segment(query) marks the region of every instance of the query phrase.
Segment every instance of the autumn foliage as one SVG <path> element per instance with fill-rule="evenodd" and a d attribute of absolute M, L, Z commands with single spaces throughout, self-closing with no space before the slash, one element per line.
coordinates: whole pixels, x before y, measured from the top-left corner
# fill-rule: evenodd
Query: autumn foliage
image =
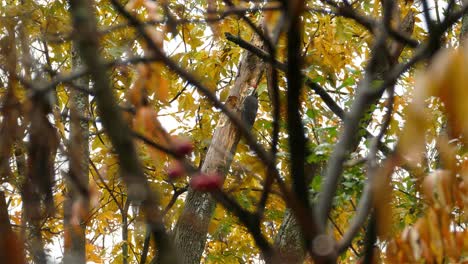
<path fill-rule="evenodd" d="M 442 0 L 323 1 L 165 0 L 54 1 L 14 0 L 0 3 L 0 263 L 16 263 L 248 263 L 468 263 L 468 255 L 468 105 L 468 39 L 468 4 L 464 1 Z"/>

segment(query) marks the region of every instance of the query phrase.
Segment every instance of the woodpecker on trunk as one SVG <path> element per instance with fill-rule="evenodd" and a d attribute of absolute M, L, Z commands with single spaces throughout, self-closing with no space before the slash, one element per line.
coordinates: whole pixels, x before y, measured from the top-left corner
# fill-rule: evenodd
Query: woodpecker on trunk
<path fill-rule="evenodd" d="M 258 109 L 258 96 L 255 89 L 251 92 L 251 94 L 247 96 L 246 96 L 243 103 L 242 112 L 242 120 L 248 129 L 249 130 L 251 130 L 255 121 Z"/>

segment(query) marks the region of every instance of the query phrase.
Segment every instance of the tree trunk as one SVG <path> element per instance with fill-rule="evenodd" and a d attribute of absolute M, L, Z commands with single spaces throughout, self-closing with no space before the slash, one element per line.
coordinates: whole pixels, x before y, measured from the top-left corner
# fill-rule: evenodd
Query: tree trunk
<path fill-rule="evenodd" d="M 275 239 L 275 246 L 278 250 L 279 255 L 283 263 L 295 264 L 296 263 L 303 263 L 305 253 L 302 236 L 300 228 L 292 211 L 288 208 L 285 213 L 285 215 L 281 226 Z"/>
<path fill-rule="evenodd" d="M 122 213 L 121 211 L 122 223 L 122 252 L 123 264 L 128 264 L 129 254 L 129 246 L 128 237 L 129 239 L 128 230 L 128 211 L 130 204 L 129 200 L 127 199 L 124 206 Z"/>
<path fill-rule="evenodd" d="M 31 183 L 26 176 L 27 174 L 26 156 L 25 158 L 26 149 L 23 141 L 19 140 L 16 145 L 15 150 L 15 158 L 17 167 L 18 177 L 23 180 L 20 183 L 20 194 L 23 201 L 22 207 L 24 230 L 22 238 L 24 239 L 35 263 L 46 263 L 47 257 L 45 253 L 44 246 L 40 229 L 40 221 L 38 221 L 38 210 L 40 206 L 33 194 Z"/>
<path fill-rule="evenodd" d="M 8 208 L 6 201 L 5 193 L 2 191 L 0 191 L 0 248 L 0 258 L 2 263 L 17 264 L 21 264 L 26 263 L 23 250 L 22 243 L 15 232 L 12 229 L 9 217 Z"/>
<path fill-rule="evenodd" d="M 71 89 L 70 126 L 69 154 L 70 158 L 70 169 L 67 181 L 67 198 L 64 204 L 64 224 L 65 232 L 64 254 L 63 263 L 86 263 L 86 226 L 85 219 L 78 217 L 79 224 L 78 228 L 71 223 L 72 211 L 73 204 L 81 202 L 83 206 L 88 207 L 89 198 L 88 185 L 89 181 L 88 177 L 89 159 L 89 125 L 88 120 L 89 116 L 89 101 L 88 94 L 78 91 L 72 87 Z M 81 68 L 83 65 L 78 55 L 78 49 L 73 45 L 72 56 L 72 62 L 73 68 Z M 85 88 L 89 87 L 89 80 L 84 77 L 75 81 L 74 85 Z"/>
<path fill-rule="evenodd" d="M 26 151 L 23 140 L 23 130 L 18 127 L 17 120 L 19 117 L 18 109 L 15 109 L 17 101 L 16 93 L 18 85 L 18 79 L 16 75 L 18 64 L 17 41 L 14 24 L 6 24 L 5 29 L 8 34 L 7 41 L 7 48 L 2 49 L 2 54 L 6 59 L 6 65 L 8 73 L 8 78 L 7 89 L 5 101 L 2 102 L 4 106 L 2 110 L 2 121 L 0 129 L 0 147 L 0 172 L 5 175 L 9 175 L 9 159 L 11 152 L 11 148 L 15 142 L 15 157 L 17 166 L 18 186 L 22 200 L 23 214 L 22 216 L 24 227 L 29 226 L 29 232 L 24 231 L 22 239 L 26 241 L 28 245 L 30 253 L 35 263 L 46 263 L 47 259 L 44 249 L 39 218 L 40 204 L 39 200 L 34 195 L 32 191 L 31 181 L 29 180 L 25 155 Z M 20 37 L 22 42 L 21 49 L 23 53 L 23 59 L 29 58 L 29 51 L 26 55 L 26 42 L 24 32 L 23 22 L 19 28 Z M 23 61 L 26 78 L 31 79 L 31 73 L 29 65 Z M 7 226 L 8 214 L 6 210 L 6 216 L 1 216 Z M 0 230 L 0 236 L 8 236 L 5 230 Z M 8 262 L 2 255 L 1 261 Z M 11 241 L 7 241 L 7 246 L 11 246 Z M 6 206 L 2 205 L 3 209 L 7 210 Z"/>
<path fill-rule="evenodd" d="M 291 210 L 287 209 L 279 231 L 275 239 L 275 245 L 280 253 L 283 263 L 303 263 L 305 256 L 305 252 L 300 227 Z M 393 42 L 392 43 L 389 48 L 392 56 L 380 59 L 375 67 L 377 70 L 376 79 L 378 79 L 385 75 L 390 67 L 396 63 L 404 47 L 401 43 Z M 400 26 L 400 30 L 410 35 L 412 33 L 414 25 L 414 13 L 410 12 L 402 21 Z M 351 148 L 353 152 L 357 148 L 362 137 L 360 135 L 359 139 L 356 139 Z M 371 120 L 371 118 L 369 118 L 362 120 L 361 127 L 365 129 Z M 379 96 L 370 104 L 373 104 L 379 100 L 381 96 Z"/>
<path fill-rule="evenodd" d="M 161 263 L 178 263 L 178 257 L 174 252 L 164 225 L 157 199 L 157 193 L 151 190 L 137 155 L 132 136 L 132 132 L 123 117 L 116 101 L 110 85 L 106 67 L 100 54 L 99 36 L 97 26 L 97 21 L 94 12 L 94 1 L 88 1 L 70 0 L 70 12 L 75 32 L 75 41 L 84 64 L 89 70 L 90 77 L 94 85 L 94 98 L 96 102 L 97 110 L 100 114 L 102 125 L 106 132 L 118 157 L 119 161 L 120 175 L 127 188 L 127 198 L 133 204 L 141 206 L 142 212 L 148 225 L 149 225 L 158 249 L 160 249 L 161 253 Z M 123 15 L 127 14 L 127 19 L 129 19 L 128 15 L 118 1 L 112 0 L 113 6 Z"/>
<path fill-rule="evenodd" d="M 467 37 L 468 29 L 468 14 L 465 14 L 462 18 L 462 25 L 460 35 L 460 41 L 463 42 L 463 40 Z"/>
<path fill-rule="evenodd" d="M 183 263 L 199 263 L 205 247 L 208 226 L 215 207 L 215 202 L 209 194 L 199 192 L 189 188 L 185 202 L 185 206 L 173 232 L 174 241 Z M 202 166 L 201 171 L 205 173 L 210 172 L 217 172 L 225 176 L 229 169 L 230 163 L 235 152 L 239 139 L 237 127 L 225 116 L 221 116 L 216 128 L 204 162 Z M 253 54 L 244 50 L 237 77 L 234 85 L 231 89 L 226 104 L 233 110 L 239 112 L 243 99 L 247 94 L 247 90 L 251 84 L 255 83 L 260 76 L 264 68 L 264 64 Z M 261 45 L 260 37 L 254 36 L 252 42 L 256 47 Z"/>

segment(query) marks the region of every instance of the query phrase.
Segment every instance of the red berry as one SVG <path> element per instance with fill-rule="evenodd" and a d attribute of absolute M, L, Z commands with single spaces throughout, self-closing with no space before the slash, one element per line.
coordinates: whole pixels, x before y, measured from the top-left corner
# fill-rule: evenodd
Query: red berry
<path fill-rule="evenodd" d="M 194 148 L 192 143 L 189 139 L 185 138 L 177 138 L 174 140 L 174 144 L 175 152 L 179 155 L 186 155 L 191 154 Z"/>
<path fill-rule="evenodd" d="M 185 169 L 182 163 L 178 161 L 173 161 L 169 166 L 167 170 L 168 175 L 170 179 L 176 179 L 184 175 L 185 173 Z"/>
<path fill-rule="evenodd" d="M 215 190 L 220 189 L 222 188 L 223 182 L 222 176 L 217 173 L 199 173 L 201 174 L 194 175 L 190 183 L 192 188 L 197 191 L 206 192 Z"/>

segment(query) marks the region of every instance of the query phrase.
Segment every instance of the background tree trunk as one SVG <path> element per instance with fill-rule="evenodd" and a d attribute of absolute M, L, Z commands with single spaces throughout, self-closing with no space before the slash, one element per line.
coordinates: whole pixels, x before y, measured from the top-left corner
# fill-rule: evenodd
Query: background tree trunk
<path fill-rule="evenodd" d="M 6 200 L 5 193 L 2 191 L 0 191 L 0 248 L 0 258 L 2 263 L 15 264 L 19 264 L 26 263 L 24 256 L 24 253 L 21 240 L 19 240 L 17 235 L 12 229 L 9 216 L 8 207 Z"/>
<path fill-rule="evenodd" d="M 275 247 L 278 249 L 280 258 L 282 259 L 283 263 L 288 263 L 292 264 L 299 263 L 303 263 L 305 255 L 303 240 L 300 228 L 292 211 L 288 208 L 285 213 L 283 221 L 281 226 L 275 239 Z"/>
<path fill-rule="evenodd" d="M 285 213 L 284 218 L 279 231 L 275 239 L 275 244 L 279 251 L 283 262 L 286 263 L 303 263 L 305 255 L 305 251 L 302 238 L 300 227 L 294 215 L 289 208 Z M 390 57 L 382 57 L 375 66 L 377 70 L 375 76 L 377 81 L 387 73 L 390 65 L 397 63 L 399 57 L 404 47 L 401 43 L 395 42 L 391 42 L 392 53 Z M 412 33 L 414 26 L 414 13 L 410 12 L 402 21 L 399 29 L 409 35 Z M 361 129 L 366 129 L 371 119 L 372 115 L 370 114 L 368 118 L 362 121 Z M 355 140 L 351 148 L 352 151 L 355 151 L 359 144 L 363 136 L 361 136 Z M 371 104 L 375 104 L 380 98 L 380 94 Z M 320 167 L 320 164 L 311 165 L 311 166 Z M 359 89 L 359 86 L 355 89 Z"/>
<path fill-rule="evenodd" d="M 69 151 L 70 169 L 67 181 L 67 198 L 64 204 L 64 216 L 65 240 L 70 243 L 64 243 L 64 254 L 63 263 L 86 263 L 86 226 L 85 219 L 79 218 L 79 229 L 70 222 L 73 213 L 72 208 L 74 203 L 83 203 L 87 208 L 89 199 L 89 193 L 87 193 L 89 182 L 88 176 L 89 160 L 89 99 L 87 94 L 78 91 L 73 88 L 69 90 L 71 95 L 70 120 L 70 128 Z M 78 55 L 78 49 L 73 44 L 72 53 L 72 62 L 73 68 L 78 69 L 84 65 Z M 89 88 L 89 79 L 84 77 L 75 81 L 73 85 L 86 88 Z"/>
<path fill-rule="evenodd" d="M 462 41 L 467 37 L 468 29 L 468 14 L 465 14 L 462 19 L 462 23 L 460 35 L 460 41 Z"/>
<path fill-rule="evenodd" d="M 185 206 L 174 230 L 173 234 L 175 245 L 182 258 L 182 263 L 199 263 L 206 244 L 208 226 L 215 207 L 215 201 L 211 198 L 210 194 L 199 192 L 189 188 L 185 202 Z M 233 156 L 240 138 L 237 128 L 226 116 L 222 116 L 217 125 L 204 162 L 202 166 L 201 171 L 205 173 L 210 172 L 217 172 L 224 176 L 227 174 Z M 233 110 L 239 112 L 241 109 L 243 99 L 247 94 L 248 88 L 259 79 L 265 65 L 253 54 L 244 50 L 237 77 L 234 85 L 231 89 L 226 104 Z M 257 46 L 261 46 L 261 42 L 258 36 L 254 36 L 251 43 Z"/>

